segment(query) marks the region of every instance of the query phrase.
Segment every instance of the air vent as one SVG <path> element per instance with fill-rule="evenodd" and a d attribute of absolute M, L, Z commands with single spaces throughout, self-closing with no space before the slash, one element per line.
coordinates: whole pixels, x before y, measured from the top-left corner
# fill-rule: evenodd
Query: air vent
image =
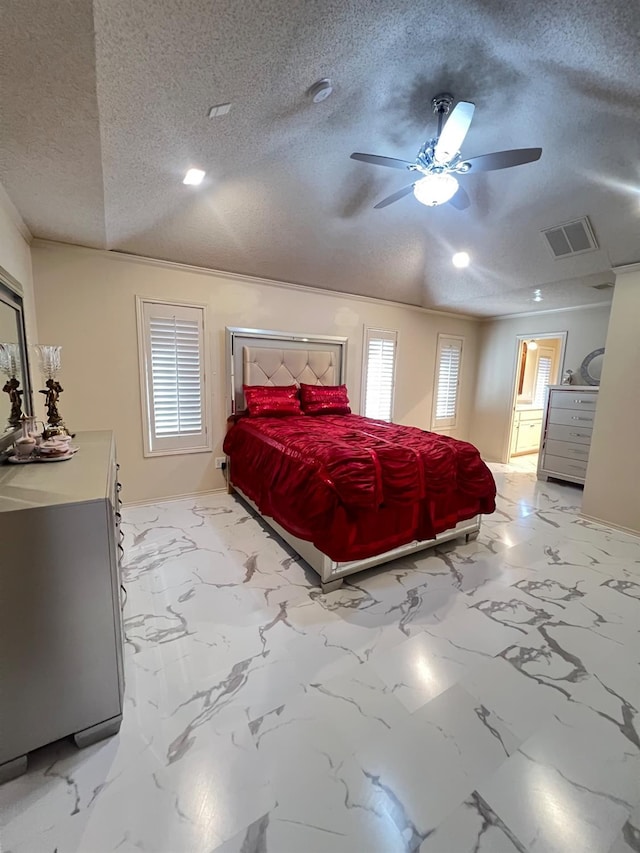
<path fill-rule="evenodd" d="M 613 289 L 614 285 L 613 283 L 604 282 L 599 284 L 591 285 L 593 289 L 595 289 L 601 291 L 611 289 Z"/>
<path fill-rule="evenodd" d="M 599 249 L 590 223 L 587 217 L 541 231 L 545 238 L 554 258 L 563 258 Z"/>

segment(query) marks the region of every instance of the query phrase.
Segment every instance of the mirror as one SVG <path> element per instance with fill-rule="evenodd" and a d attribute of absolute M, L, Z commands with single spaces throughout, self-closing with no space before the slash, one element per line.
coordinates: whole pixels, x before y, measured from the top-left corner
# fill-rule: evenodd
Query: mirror
<path fill-rule="evenodd" d="M 22 298 L 16 290 L 0 279 L 0 343 L 14 345 L 18 356 L 15 377 L 19 384 L 18 388 L 23 392 L 21 396 L 22 410 L 27 415 L 31 414 L 31 395 L 29 382 L 28 365 Z M 0 370 L 0 453 L 12 445 L 18 431 L 15 425 L 10 423 L 11 407 L 10 394 L 1 390 L 8 386 L 11 377 L 5 372 Z"/>
<path fill-rule="evenodd" d="M 593 351 L 588 355 L 584 359 L 581 366 L 581 373 L 583 381 L 588 385 L 592 385 L 596 386 L 600 384 L 601 375 L 604 358 L 604 348 L 600 348 Z"/>

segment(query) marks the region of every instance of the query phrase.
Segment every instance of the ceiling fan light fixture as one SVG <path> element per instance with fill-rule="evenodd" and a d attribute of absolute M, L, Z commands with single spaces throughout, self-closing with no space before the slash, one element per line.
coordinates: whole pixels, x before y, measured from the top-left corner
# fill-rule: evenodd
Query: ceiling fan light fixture
<path fill-rule="evenodd" d="M 426 175 L 418 181 L 417 181 L 413 188 L 413 192 L 416 199 L 421 203 L 427 206 L 437 206 L 446 203 L 454 196 L 458 189 L 458 182 L 451 174 L 443 173 L 437 173 Z"/>

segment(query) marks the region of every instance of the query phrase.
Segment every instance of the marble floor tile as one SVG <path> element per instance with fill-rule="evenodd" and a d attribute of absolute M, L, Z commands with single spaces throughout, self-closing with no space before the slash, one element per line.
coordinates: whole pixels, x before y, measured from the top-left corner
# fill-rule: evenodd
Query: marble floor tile
<path fill-rule="evenodd" d="M 80 751 L 63 741 L 32 754 L 27 775 L 0 786 L 0 850 L 4 853 L 388 853 L 627 853 L 640 849 L 640 539 L 579 517 L 582 490 L 567 484 L 535 480 L 535 457 L 492 466 L 498 487 L 497 513 L 485 520 L 477 541 L 455 541 L 349 578 L 341 589 L 324 596 L 317 575 L 241 503 L 225 493 L 124 509 L 126 607 L 125 714 L 118 736 Z"/>
<path fill-rule="evenodd" d="M 477 792 L 473 792 L 456 810 L 432 832 L 419 848 L 419 853 L 527 853 L 526 848 L 504 822 Z"/>
<path fill-rule="evenodd" d="M 438 654 L 433 639 L 426 634 L 419 634 L 389 650 L 376 653 L 369 659 L 369 664 L 384 683 L 385 689 L 397 698 L 409 712 L 413 712 L 454 684 L 466 670 L 463 663 L 444 654 Z"/>
<path fill-rule="evenodd" d="M 579 850 L 584 853 L 607 850 L 628 820 L 640 793 L 640 750 L 633 748 L 596 714 L 582 714 L 573 718 L 571 726 L 555 720 L 522 744 L 518 750 L 493 775 L 478 786 L 478 793 L 511 829 L 527 849 L 533 852 Z"/>

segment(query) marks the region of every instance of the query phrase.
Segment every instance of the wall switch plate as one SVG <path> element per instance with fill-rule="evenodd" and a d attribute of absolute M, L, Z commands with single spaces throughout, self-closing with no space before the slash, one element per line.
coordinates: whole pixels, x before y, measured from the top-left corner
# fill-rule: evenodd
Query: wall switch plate
<path fill-rule="evenodd" d="M 218 469 L 222 469 L 226 462 L 226 457 L 224 456 L 222 457 L 216 457 L 215 460 L 215 468 Z"/>

